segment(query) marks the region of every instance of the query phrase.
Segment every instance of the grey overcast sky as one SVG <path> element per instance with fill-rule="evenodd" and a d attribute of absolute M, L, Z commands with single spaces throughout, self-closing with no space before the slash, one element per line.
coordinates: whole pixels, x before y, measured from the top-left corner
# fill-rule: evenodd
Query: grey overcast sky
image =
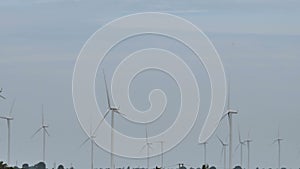
<path fill-rule="evenodd" d="M 41 123 L 41 104 L 45 105 L 45 117 L 49 127 L 50 136 L 47 140 L 47 152 L 46 159 L 48 167 L 52 167 L 54 162 L 70 167 L 71 162 L 77 169 L 85 169 L 89 167 L 89 145 L 79 148 L 80 144 L 88 137 L 81 128 L 75 113 L 72 100 L 72 76 L 75 62 L 80 50 L 86 41 L 97 29 L 112 20 L 125 15 L 140 12 L 167 12 L 184 18 L 195 24 L 206 33 L 217 49 L 224 64 L 226 73 L 231 77 L 232 106 L 239 110 L 240 114 L 234 117 L 234 146 L 237 146 L 237 125 L 241 128 L 243 138 L 247 138 L 248 132 L 254 141 L 251 147 L 251 168 L 257 167 L 272 168 L 277 168 L 277 146 L 272 143 L 277 135 L 278 126 L 284 140 L 282 144 L 282 165 L 288 168 L 300 168 L 300 137 L 299 133 L 300 121 L 300 75 L 300 24 L 299 20 L 300 12 L 300 1 L 292 0 L 222 0 L 192 0 L 188 1 L 170 0 L 125 0 L 121 1 L 46 0 L 0 0 L 0 85 L 4 90 L 7 101 L 0 100 L 0 114 L 5 115 L 8 111 L 12 100 L 16 97 L 16 104 L 13 114 L 15 119 L 12 124 L 12 161 L 19 164 L 28 163 L 33 164 L 42 160 L 42 138 L 39 134 L 31 140 L 31 136 Z M 186 139 L 174 149 L 165 154 L 165 165 L 169 166 L 181 162 L 198 167 L 203 161 L 203 148 L 197 144 L 200 131 L 209 106 L 209 82 L 201 63 L 193 58 L 182 58 L 188 63 L 195 74 L 201 91 L 201 114 L 198 118 L 195 126 Z M 152 88 L 162 88 L 170 99 L 166 111 L 170 115 L 166 118 L 173 121 L 171 112 L 178 110 L 178 89 L 172 80 L 165 75 L 154 71 L 139 76 L 135 79 L 131 93 L 134 105 L 142 110 L 149 106 L 146 99 Z M 134 45 L 144 42 L 139 48 L 155 45 L 184 54 L 184 49 L 168 39 L 162 39 L 159 43 L 155 42 L 156 38 L 146 36 L 128 42 L 130 47 L 120 46 L 118 51 L 112 51 L 121 54 L 128 54 L 128 49 L 135 49 Z M 220 158 L 221 148 L 215 136 L 210 139 L 208 146 L 208 160 L 209 164 L 222 168 Z M 118 118 L 116 128 L 122 132 L 144 137 L 144 126 L 137 126 L 126 123 L 124 119 Z M 0 160 L 6 160 L 6 138 L 7 130 L 5 121 L 0 121 Z M 109 167 L 109 154 L 98 147 L 95 151 L 95 167 Z M 103 78 L 100 73 L 97 77 L 97 93 L 98 101 L 103 111 L 105 104 Z M 146 166 L 146 160 L 134 160 L 118 157 L 116 161 L 116 166 Z M 159 121 L 149 125 L 149 134 L 153 135 L 166 128 L 170 121 Z M 121 58 L 116 56 L 112 53 L 105 61 L 113 66 L 108 68 L 107 64 L 100 65 L 107 70 L 109 77 L 113 73 L 113 69 Z M 228 131 L 227 121 L 222 121 L 216 134 L 225 139 Z M 152 166 L 159 165 L 159 158 L 155 157 L 150 160 Z M 239 164 L 239 154 L 237 150 L 234 154 L 234 164 Z"/>

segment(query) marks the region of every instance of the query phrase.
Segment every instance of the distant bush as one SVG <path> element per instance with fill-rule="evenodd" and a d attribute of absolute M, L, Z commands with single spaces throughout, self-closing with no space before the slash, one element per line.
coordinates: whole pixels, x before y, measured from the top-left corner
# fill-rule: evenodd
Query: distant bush
<path fill-rule="evenodd" d="M 64 166 L 63 165 L 59 165 L 57 169 L 64 169 Z"/>
<path fill-rule="evenodd" d="M 234 167 L 234 169 L 242 169 L 242 167 L 241 166 L 238 166 Z"/>

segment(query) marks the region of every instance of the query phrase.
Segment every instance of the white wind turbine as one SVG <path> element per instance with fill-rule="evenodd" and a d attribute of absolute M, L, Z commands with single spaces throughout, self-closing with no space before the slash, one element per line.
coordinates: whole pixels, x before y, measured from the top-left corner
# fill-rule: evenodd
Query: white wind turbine
<path fill-rule="evenodd" d="M 91 145 L 91 169 L 94 169 L 94 150 L 95 140 L 96 136 L 92 135 L 90 136 L 82 143 L 80 147 L 81 147 L 89 141 L 90 141 Z"/>
<path fill-rule="evenodd" d="M 250 144 L 253 140 L 250 139 L 250 134 L 248 131 L 248 139 L 245 140 L 244 142 L 245 142 L 247 146 L 248 158 L 248 166 L 247 164 L 248 168 L 249 169 L 250 169 Z"/>
<path fill-rule="evenodd" d="M 91 156 L 89 157 L 91 157 L 90 161 L 91 159 L 90 163 L 91 163 L 90 165 L 91 169 L 94 169 L 94 152 L 95 138 L 96 138 L 95 134 L 92 133 L 92 128 L 93 124 L 92 121 L 92 117 L 90 117 L 91 120 L 90 125 L 90 129 L 89 133 L 90 132 L 88 137 L 85 141 L 84 140 L 80 146 L 81 147 L 85 145 L 89 140 L 91 144 Z"/>
<path fill-rule="evenodd" d="M 226 169 L 226 147 L 229 145 L 225 143 L 218 137 L 218 139 L 220 142 L 222 146 L 221 157 L 223 156 L 224 158 L 224 169 Z"/>
<path fill-rule="evenodd" d="M 203 145 L 204 149 L 204 165 L 207 165 L 207 142 L 208 144 L 207 140 L 206 142 L 200 144 Z"/>
<path fill-rule="evenodd" d="M 153 143 L 149 142 L 148 137 L 148 133 L 147 126 L 145 130 L 146 130 L 146 141 L 145 145 L 141 148 L 141 151 L 145 149 L 146 147 L 147 153 L 147 169 L 150 169 L 149 165 L 149 161 L 150 157 L 149 158 L 150 154 L 150 149 L 152 149 L 152 144 Z"/>
<path fill-rule="evenodd" d="M 278 135 L 277 139 L 274 140 L 273 144 L 277 142 L 278 144 L 278 169 L 281 169 L 281 143 L 283 140 L 284 139 L 280 138 L 280 132 L 278 128 Z"/>
<path fill-rule="evenodd" d="M 230 82 L 228 82 L 228 86 L 227 99 L 227 110 L 224 116 L 225 118 L 226 114 L 228 116 L 229 126 L 229 169 L 232 169 L 232 144 L 233 140 L 232 135 L 233 131 L 232 118 L 233 118 L 232 115 L 234 114 L 238 114 L 238 111 L 236 110 L 231 109 L 230 106 Z"/>
<path fill-rule="evenodd" d="M 159 143 L 161 148 L 161 169 L 165 168 L 164 167 L 164 143 L 166 142 L 162 141 L 158 141 L 155 143 Z"/>
<path fill-rule="evenodd" d="M 110 153 L 111 159 L 111 168 L 109 169 L 115 169 L 114 158 L 114 116 L 116 112 L 118 114 L 124 116 L 124 114 L 120 113 L 120 108 L 118 107 L 112 106 L 110 100 L 109 96 L 109 92 L 106 79 L 105 73 L 103 70 L 103 73 L 105 84 L 106 93 L 108 106 L 106 113 L 105 113 L 103 118 L 99 123 L 95 130 L 94 131 L 93 135 L 95 135 L 95 134 L 101 125 L 102 123 L 108 115 L 110 112 L 111 114 L 111 149 Z"/>
<path fill-rule="evenodd" d="M 0 94 L 0 98 L 5 99 L 7 99 L 2 95 Z M 0 93 L 2 93 L 3 91 L 2 87 L 0 90 Z"/>
<path fill-rule="evenodd" d="M 15 99 L 12 104 L 9 112 L 7 116 L 0 116 L 0 118 L 5 120 L 7 121 L 8 133 L 8 139 L 7 137 L 8 141 L 7 156 L 7 164 L 10 165 L 10 155 L 11 139 L 11 122 L 14 118 L 10 115 L 12 115 L 13 108 L 15 104 Z"/>
<path fill-rule="evenodd" d="M 45 162 L 45 158 L 46 144 L 46 133 L 49 137 L 50 136 L 47 130 L 47 129 L 49 126 L 45 124 L 44 115 L 44 107 L 42 104 L 42 122 L 41 126 L 32 136 L 32 138 L 38 133 L 41 131 L 43 132 L 43 162 Z"/>
<path fill-rule="evenodd" d="M 240 163 L 242 169 L 243 167 L 243 146 L 245 145 L 245 141 L 242 141 L 241 136 L 240 129 L 238 128 L 239 139 L 239 143 L 237 147 L 236 146 L 236 151 L 239 147 L 240 149 Z"/>

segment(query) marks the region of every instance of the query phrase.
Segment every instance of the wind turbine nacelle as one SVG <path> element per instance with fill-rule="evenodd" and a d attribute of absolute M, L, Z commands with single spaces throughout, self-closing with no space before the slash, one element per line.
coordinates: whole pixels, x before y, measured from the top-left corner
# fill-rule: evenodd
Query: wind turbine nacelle
<path fill-rule="evenodd" d="M 7 117 L 7 120 L 14 120 L 14 118 L 12 117 Z"/>
<path fill-rule="evenodd" d="M 111 107 L 110 110 L 113 111 L 119 111 L 119 108 L 117 107 Z"/>
<path fill-rule="evenodd" d="M 237 110 L 229 109 L 227 112 L 227 114 L 238 114 L 238 111 Z"/>
<path fill-rule="evenodd" d="M 6 120 L 14 120 L 12 119 L 14 118 L 10 117 L 1 116 L 0 118 Z"/>
<path fill-rule="evenodd" d="M 245 140 L 246 144 L 247 143 L 253 142 L 253 140 Z"/>

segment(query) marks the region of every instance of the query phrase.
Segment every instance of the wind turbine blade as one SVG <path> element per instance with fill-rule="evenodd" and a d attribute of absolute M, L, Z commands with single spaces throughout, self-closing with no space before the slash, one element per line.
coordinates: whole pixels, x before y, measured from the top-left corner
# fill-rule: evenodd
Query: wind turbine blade
<path fill-rule="evenodd" d="M 0 96 L 2 99 L 6 99 L 4 96 L 0 95 Z M 3 88 L 1 88 L 0 91 L 1 94 L 3 92 Z"/>
<path fill-rule="evenodd" d="M 97 144 L 96 144 L 94 140 L 94 146 L 96 146 L 98 148 L 102 149 L 102 147 L 101 147 Z"/>
<path fill-rule="evenodd" d="M 226 117 L 228 116 L 229 112 L 227 110 L 223 115 L 220 121 L 221 121 Z"/>
<path fill-rule="evenodd" d="M 2 99 L 6 99 L 4 96 L 0 95 L 0 96 Z"/>
<path fill-rule="evenodd" d="M 15 104 L 16 99 L 14 99 L 9 112 L 9 113 L 10 118 Z"/>
<path fill-rule="evenodd" d="M 239 142 L 242 143 L 240 130 L 240 127 L 238 125 L 238 130 L 239 138 Z"/>
<path fill-rule="evenodd" d="M 140 153 L 146 148 L 147 144 L 146 144 L 140 149 L 139 153 Z"/>
<path fill-rule="evenodd" d="M 222 146 L 222 148 L 220 158 L 220 162 L 221 164 L 222 160 L 224 150 L 224 146 Z"/>
<path fill-rule="evenodd" d="M 92 124 L 93 121 L 91 115 L 90 116 L 90 124 L 89 128 L 90 126 L 89 130 L 89 134 L 92 135 L 93 133 L 92 132 L 93 122 Z"/>
<path fill-rule="evenodd" d="M 7 118 L 3 116 L 0 116 L 1 119 L 5 119 L 6 121 Z"/>
<path fill-rule="evenodd" d="M 111 108 L 111 105 L 109 96 L 109 92 L 107 84 L 106 77 L 104 70 L 103 71 L 104 79 L 105 83 L 106 95 L 107 97 L 108 107 Z"/>
<path fill-rule="evenodd" d="M 151 150 L 153 150 L 153 148 L 152 144 L 150 144 L 148 145 Z"/>
<path fill-rule="evenodd" d="M 126 114 L 122 113 L 118 110 L 119 111 L 114 111 L 124 117 L 126 117 Z"/>
<path fill-rule="evenodd" d="M 39 132 L 42 130 L 42 127 L 38 129 L 31 137 L 32 138 Z"/>
<path fill-rule="evenodd" d="M 148 144 L 148 131 L 147 126 L 145 127 L 146 133 L 146 141 Z"/>
<path fill-rule="evenodd" d="M 278 126 L 278 139 L 280 139 L 280 126 Z"/>
<path fill-rule="evenodd" d="M 248 140 L 250 140 L 250 129 L 248 132 Z"/>
<path fill-rule="evenodd" d="M 227 92 L 227 108 L 229 111 L 230 107 L 230 78 L 229 76 L 227 87 L 228 87 Z"/>
<path fill-rule="evenodd" d="M 80 144 L 79 148 L 81 148 L 91 139 L 89 138 L 88 138 Z"/>
<path fill-rule="evenodd" d="M 235 153 L 237 151 L 240 146 L 243 146 L 240 144 L 238 144 L 235 149 Z"/>
<path fill-rule="evenodd" d="M 44 126 L 44 107 L 42 103 L 42 126 Z"/>
<path fill-rule="evenodd" d="M 223 146 L 225 145 L 223 141 L 218 137 L 220 136 L 217 136 L 218 139 Z"/>
<path fill-rule="evenodd" d="M 110 111 L 110 109 L 108 109 L 103 118 L 99 123 L 93 133 L 94 136 L 95 134 L 101 125 L 102 123 L 105 119 L 109 113 Z"/>
<path fill-rule="evenodd" d="M 50 135 L 47 130 L 48 129 L 44 129 L 47 135 L 50 136 Z"/>

